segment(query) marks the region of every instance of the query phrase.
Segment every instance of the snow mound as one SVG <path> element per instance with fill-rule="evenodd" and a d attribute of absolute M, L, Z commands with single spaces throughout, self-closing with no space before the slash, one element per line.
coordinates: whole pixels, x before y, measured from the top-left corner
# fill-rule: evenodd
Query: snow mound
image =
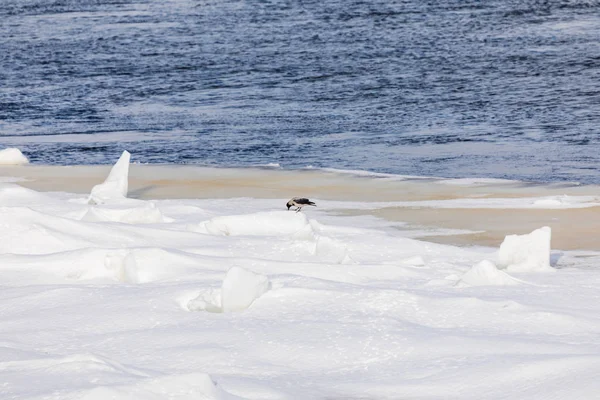
<path fill-rule="evenodd" d="M 18 254 L 0 254 L 0 270 L 4 273 L 12 273 L 18 276 L 21 282 L 51 284 L 63 284 L 75 281 L 96 281 L 104 284 L 113 282 L 133 284 L 138 284 L 178 278 L 197 269 L 199 257 L 179 252 L 170 251 L 160 248 L 117 249 L 111 248 L 87 248 L 33 256 Z"/>
<path fill-rule="evenodd" d="M 72 250 L 83 247 L 88 247 L 92 244 L 80 236 L 66 232 L 73 226 L 73 221 L 39 212 L 26 207 L 0 207 L 0 244 L 0 253 L 21 254 L 40 254 Z"/>
<path fill-rule="evenodd" d="M 106 180 L 102 183 L 93 187 L 89 198 L 88 203 L 93 204 L 102 204 L 107 201 L 124 198 L 127 196 L 128 188 L 128 177 L 130 158 L 130 152 L 124 151 L 119 159 L 112 168 Z"/>
<path fill-rule="evenodd" d="M 170 221 L 163 216 L 159 209 L 157 209 L 153 203 L 147 202 L 143 206 L 131 208 L 129 207 L 124 208 L 120 207 L 101 207 L 93 206 L 89 208 L 82 218 L 83 221 L 96 222 L 118 222 L 132 224 L 141 224 L 162 223 Z"/>
<path fill-rule="evenodd" d="M 148 374 L 134 367 L 125 366 L 117 361 L 108 358 L 87 353 L 74 354 L 63 357 L 53 357 L 46 354 L 40 357 L 24 359 L 18 361 L 2 360 L 1 365 L 3 376 L 12 378 L 14 385 L 25 385 L 29 382 L 36 382 L 31 388 L 32 394 L 37 392 L 40 396 L 11 396 L 9 391 L 2 394 L 8 394 L 10 398 L 18 398 L 39 399 L 44 398 L 81 399 L 80 395 L 69 395 L 65 392 L 65 388 L 81 388 L 90 387 L 90 382 L 109 382 L 119 378 L 124 380 L 139 379 L 144 379 Z M 68 386 L 64 383 L 68 380 Z M 53 392 L 54 396 L 48 394 Z M 8 397 L 2 395 L 3 399 Z"/>
<path fill-rule="evenodd" d="M 124 249 L 107 252 L 104 258 L 104 266 L 106 270 L 110 272 L 109 276 L 120 282 L 137 284 L 172 278 L 184 273 L 194 261 L 193 259 L 172 253 L 163 249 L 157 248 L 139 248 L 141 249 L 127 250 Z"/>
<path fill-rule="evenodd" d="M 50 398 L 70 400 L 163 400 L 167 399 L 180 400 L 238 400 L 243 399 L 225 391 L 206 373 L 193 373 L 177 375 L 154 375 L 145 370 L 125 365 L 113 359 L 89 353 L 78 353 L 59 358 L 47 356 L 14 361 L 1 360 L 0 366 L 5 376 L 12 378 L 12 386 L 25 385 L 27 381 L 37 382 L 30 391 L 33 396 L 11 396 L 11 392 L 3 392 L 11 398 L 24 398 L 33 399 Z"/>
<path fill-rule="evenodd" d="M 7 206 L 17 207 L 30 206 L 40 206 L 40 204 L 46 205 L 53 204 L 60 204 L 61 202 L 52 197 L 36 191 L 22 187 L 12 183 L 0 184 L 0 206 Z"/>
<path fill-rule="evenodd" d="M 309 226 L 308 218 L 303 213 L 292 213 L 284 211 L 275 211 L 271 212 L 264 212 L 242 215 L 216 217 L 202 223 L 202 225 L 206 233 L 214 235 L 237 236 L 241 235 L 256 236 L 270 236 L 291 235 Z"/>
<path fill-rule="evenodd" d="M 220 290 L 211 289 L 201 294 L 188 302 L 187 307 L 189 311 L 232 312 L 246 310 L 257 299 L 270 289 L 270 281 L 266 276 L 257 274 L 240 267 L 232 267 L 227 273 Z"/>
<path fill-rule="evenodd" d="M 506 236 L 500 247 L 498 255 L 498 267 L 509 271 L 518 272 L 538 271 L 551 270 L 550 263 L 551 227 L 542 227 L 528 234 L 522 235 L 510 235 Z"/>
<path fill-rule="evenodd" d="M 0 151 L 0 165 L 19 165 L 28 164 L 29 162 L 28 158 L 24 155 L 22 153 L 18 148 L 7 148 Z"/>
<path fill-rule="evenodd" d="M 243 399 L 227 392 L 220 388 L 216 382 L 207 374 L 203 373 L 193 373 L 191 374 L 168 376 L 138 380 L 136 383 L 126 385 L 108 386 L 100 386 L 84 392 L 80 398 L 83 400 L 103 400 L 107 399 L 116 400 L 162 400 L 166 399 L 177 400 L 230 400 Z"/>
<path fill-rule="evenodd" d="M 506 273 L 497 269 L 497 267 L 490 261 L 484 260 L 475 265 L 461 277 L 456 286 L 460 287 L 477 286 L 487 286 L 496 285 L 494 286 L 514 285 L 519 284 L 519 282 Z"/>
<path fill-rule="evenodd" d="M 101 249 L 86 248 L 79 250 L 69 251 L 40 255 L 34 257 L 27 255 L 2 255 L 0 259 L 3 264 L 7 266 L 5 270 L 12 270 L 18 272 L 20 279 L 27 283 L 62 284 L 75 280 L 100 280 L 104 281 L 108 280 L 112 281 L 117 280 L 116 273 L 105 266 L 104 260 L 109 250 Z"/>

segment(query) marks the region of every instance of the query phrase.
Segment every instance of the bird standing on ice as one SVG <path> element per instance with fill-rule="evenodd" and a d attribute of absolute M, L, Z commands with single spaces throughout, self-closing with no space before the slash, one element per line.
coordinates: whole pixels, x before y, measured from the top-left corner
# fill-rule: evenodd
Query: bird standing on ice
<path fill-rule="evenodd" d="M 297 207 L 295 211 L 297 212 L 301 211 L 302 207 L 306 206 L 307 205 L 316 206 L 316 204 L 308 199 L 306 198 L 295 197 L 293 198 L 287 202 L 286 206 L 287 206 L 288 210 L 288 212 L 291 207 Z"/>

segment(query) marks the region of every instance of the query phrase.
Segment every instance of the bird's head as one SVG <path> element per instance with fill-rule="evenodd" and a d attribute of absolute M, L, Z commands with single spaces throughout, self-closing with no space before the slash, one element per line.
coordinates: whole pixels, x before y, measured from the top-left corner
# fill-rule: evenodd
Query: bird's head
<path fill-rule="evenodd" d="M 289 201 L 288 201 L 286 205 L 288 210 L 289 212 L 289 210 L 292 206 L 293 205 L 291 200 Z"/>

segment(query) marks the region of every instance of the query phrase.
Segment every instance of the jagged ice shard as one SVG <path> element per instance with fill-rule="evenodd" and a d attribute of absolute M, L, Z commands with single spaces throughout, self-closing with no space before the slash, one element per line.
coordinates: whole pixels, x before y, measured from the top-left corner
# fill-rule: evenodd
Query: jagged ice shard
<path fill-rule="evenodd" d="M 130 157 L 130 153 L 127 151 L 123 151 L 122 155 L 112 168 L 108 176 L 104 182 L 93 187 L 88 202 L 90 204 L 102 204 L 109 200 L 120 199 L 127 197 L 128 187 L 128 178 Z"/>

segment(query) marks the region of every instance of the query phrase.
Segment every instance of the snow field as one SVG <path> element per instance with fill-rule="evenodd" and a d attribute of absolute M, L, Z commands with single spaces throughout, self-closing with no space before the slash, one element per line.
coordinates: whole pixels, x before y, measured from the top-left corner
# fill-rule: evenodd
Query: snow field
<path fill-rule="evenodd" d="M 91 197 L 64 193 L 39 193 L 8 183 L 0 185 L 0 394 L 0 398 L 39 399 L 323 399 L 418 398 L 422 399 L 593 398 L 600 389 L 600 335 L 597 254 L 551 253 L 549 228 L 542 228 L 526 235 L 509 235 L 499 249 L 450 247 L 405 238 L 383 222 L 380 228 L 326 215 L 322 208 L 298 213 L 283 210 L 286 199 L 168 200 L 143 201 L 126 198 L 128 154 L 123 156 L 109 175 L 110 189 L 93 189 Z"/>

